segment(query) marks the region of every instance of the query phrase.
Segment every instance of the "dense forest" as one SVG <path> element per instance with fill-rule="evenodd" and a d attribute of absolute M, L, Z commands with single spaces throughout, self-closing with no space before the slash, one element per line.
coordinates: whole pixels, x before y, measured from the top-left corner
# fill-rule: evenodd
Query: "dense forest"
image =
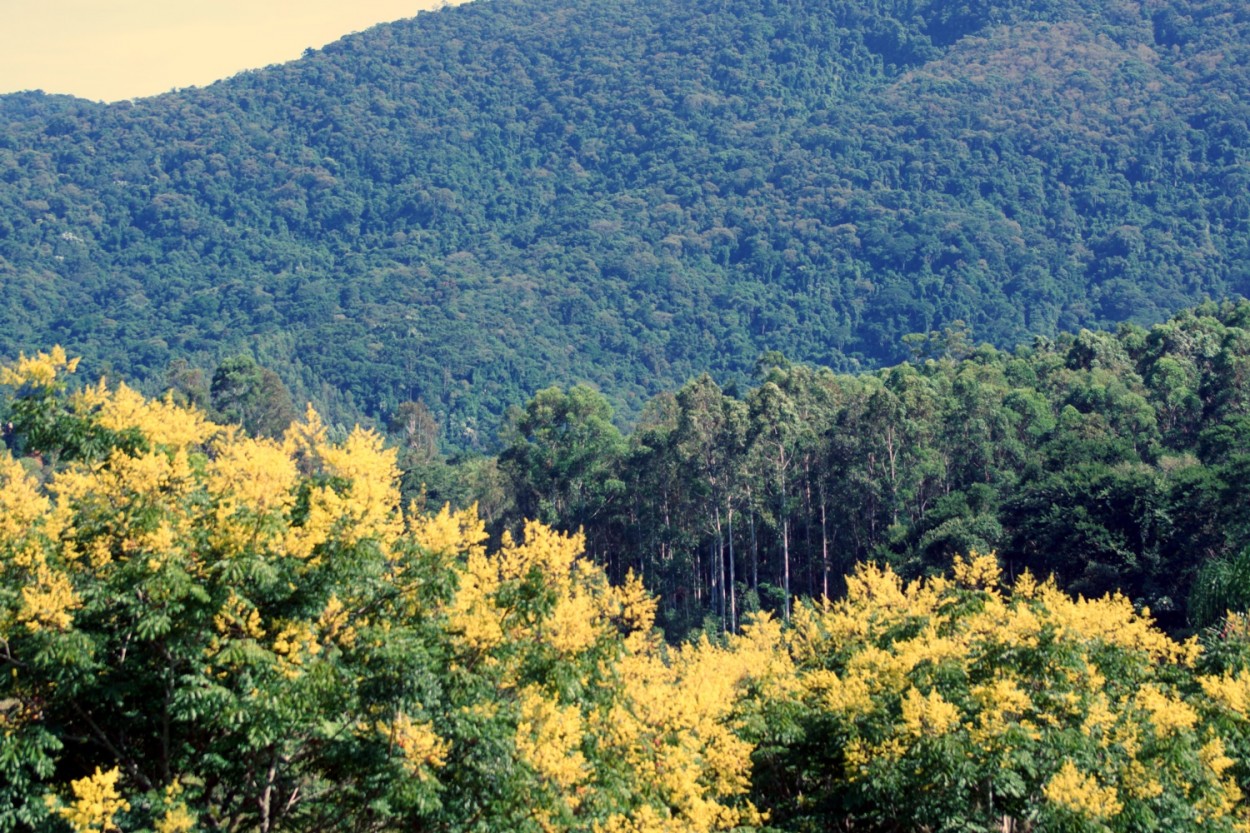
<path fill-rule="evenodd" d="M 669 645 L 653 626 L 657 603 L 632 572 L 619 584 L 583 554 L 587 539 L 534 522 L 494 543 L 477 512 L 402 510 L 397 451 L 368 429 L 336 438 L 312 409 L 275 440 L 213 423 L 197 408 L 146 398 L 124 385 L 72 384 L 78 362 L 59 348 L 0 366 L 8 444 L 0 463 L 0 830 L 88 833 L 225 831 L 458 831 L 478 833 L 773 833 L 1030 830 L 1036 833 L 1236 833 L 1250 825 L 1250 619 L 1232 612 L 1199 639 L 1173 640 L 1122 594 L 1076 598 L 1031 571 L 1007 575 L 994 555 L 970 552 L 920 580 L 906 581 L 887 565 L 859 564 L 847 574 L 838 601 L 797 600 L 780 617 L 751 613 L 732 632 Z M 1095 378 L 1114 407 L 1062 414 L 1053 441 L 1118 448 L 1108 429 L 1114 415 L 1143 446 L 1185 434 L 1181 421 L 1152 427 L 1144 396 L 1114 387 L 1131 345 L 1208 344 L 1190 354 L 1223 362 L 1248 306 L 1142 333 L 1074 338 L 1067 351 L 1086 365 L 980 353 L 960 363 L 948 358 L 860 382 L 879 391 L 898 390 L 890 374 L 949 381 L 999 375 L 1067 380 L 1071 396 L 1094 396 Z M 750 413 L 783 414 L 797 390 L 833 390 L 838 377 L 774 366 L 749 398 Z M 695 399 L 716 404 L 707 382 L 685 388 L 678 432 L 691 439 Z M 776 430 L 763 441 L 776 473 L 803 469 Z M 1003 428 L 1048 430 L 1040 396 L 1026 421 Z M 734 494 L 736 478 L 708 476 L 708 498 Z M 1111 473 L 1133 474 L 1147 464 L 1105 459 Z M 555 394 L 543 394 L 525 414 L 533 421 Z M 967 466 L 992 471 L 972 443 Z"/>
<path fill-rule="evenodd" d="M 779 3 L 768 0 L 493 0 L 441 10 L 346 38 L 299 60 L 200 88 L 112 106 L 33 92 L 0 97 L 0 354 L 60 342 L 97 369 L 159 392 L 173 371 L 212 374 L 219 363 L 242 354 L 275 373 L 297 402 L 314 401 L 332 424 L 394 421 L 405 401 L 425 404 L 447 448 L 491 450 L 506 408 L 550 385 L 591 384 L 629 421 L 656 395 L 706 371 L 720 384 L 748 384 L 756 358 L 770 350 L 842 372 L 906 359 L 905 334 L 943 330 L 959 320 L 1000 349 L 1086 327 L 1153 323 L 1186 306 L 1250 291 L 1250 77 L 1250 12 L 1240 0 L 851 0 Z"/>
<path fill-rule="evenodd" d="M 618 431 L 605 396 L 588 387 L 548 388 L 509 415 L 498 458 L 439 458 L 417 420 L 394 427 L 405 494 L 430 507 L 476 504 L 496 539 L 529 518 L 585 535 L 587 552 L 618 582 L 632 569 L 661 600 L 658 619 L 672 639 L 736 629 L 744 614 L 761 608 L 787 619 L 791 599 L 841 596 L 843 575 L 861 560 L 885 563 L 907 579 L 942 573 L 956 553 L 996 551 L 1009 575 L 1053 576 L 1067 591 L 1091 597 L 1119 590 L 1177 634 L 1212 624 L 1230 607 L 1250 605 L 1250 302 L 1192 308 L 1151 329 L 1123 324 L 1115 333 L 1083 331 L 1005 351 L 974 342 L 963 327 L 908 338 L 914 359 L 879 371 L 849 375 L 765 355 L 750 386 L 723 390 L 706 374 L 649 401 L 632 433 Z"/>

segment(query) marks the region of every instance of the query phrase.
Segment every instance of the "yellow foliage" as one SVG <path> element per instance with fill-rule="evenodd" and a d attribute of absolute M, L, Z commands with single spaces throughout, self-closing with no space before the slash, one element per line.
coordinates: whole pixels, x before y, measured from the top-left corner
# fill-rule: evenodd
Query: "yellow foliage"
<path fill-rule="evenodd" d="M 178 803 L 166 809 L 160 818 L 156 821 L 155 828 L 156 833 L 190 833 L 196 829 L 196 819 L 184 803 Z"/>
<path fill-rule="evenodd" d="M 1070 760 L 1065 760 L 1058 772 L 1046 783 L 1043 792 L 1048 801 L 1087 819 L 1104 820 L 1119 814 L 1123 808 L 1114 787 L 1101 787 L 1093 776 L 1081 773 Z"/>
<path fill-rule="evenodd" d="M 450 743 L 438 735 L 430 722 L 414 722 L 406 713 L 400 712 L 391 724 L 378 724 L 379 731 L 390 737 L 401 753 L 405 768 L 422 780 L 427 780 L 431 774 L 430 770 L 440 768 L 446 765 L 446 758 L 451 748 Z"/>
<path fill-rule="evenodd" d="M 519 756 L 542 776 L 550 781 L 563 791 L 572 808 L 576 809 L 576 802 L 568 799 L 572 796 L 571 788 L 585 780 L 588 767 L 586 759 L 579 748 L 584 734 L 583 724 L 578 707 L 573 704 L 562 706 L 548 699 L 537 688 L 530 686 L 519 694 L 520 713 L 515 742 Z"/>
<path fill-rule="evenodd" d="M 16 619 L 32 631 L 49 630 L 63 631 L 69 628 L 73 620 L 72 612 L 82 604 L 68 577 L 62 572 L 52 569 L 45 563 L 40 562 L 33 567 L 31 580 L 20 591 L 22 603 Z"/>
<path fill-rule="evenodd" d="M 218 634 L 229 637 L 241 636 L 245 638 L 260 639 L 265 635 L 261 617 L 255 607 L 237 594 L 232 588 L 228 598 L 214 618 L 214 627 Z"/>
<path fill-rule="evenodd" d="M 1174 695 L 1160 690 L 1157 686 L 1148 684 L 1138 690 L 1136 698 L 1137 705 L 1145 712 L 1159 735 L 1166 736 L 1182 730 L 1192 730 L 1198 722 L 1198 715 L 1194 709 Z"/>
<path fill-rule="evenodd" d="M 190 833 L 196 829 L 196 816 L 189 809 L 184 801 L 180 799 L 183 787 L 175 780 L 166 788 L 164 796 L 164 810 L 155 823 L 155 833 Z"/>
<path fill-rule="evenodd" d="M 322 647 L 311 625 L 303 621 L 287 622 L 278 632 L 273 641 L 273 652 L 279 659 L 278 671 L 289 679 L 296 679 L 305 671 L 308 664 L 322 652 Z"/>
<path fill-rule="evenodd" d="M 97 767 L 92 775 L 70 782 L 75 801 L 69 806 L 63 806 L 52 796 L 48 797 L 49 806 L 68 823 L 77 833 L 106 833 L 117 830 L 113 821 L 116 814 L 130 809 L 129 803 L 121 797 L 116 787 L 120 771 L 115 767 L 104 773 Z"/>
<path fill-rule="evenodd" d="M 601 602 L 584 584 L 573 584 L 559 599 L 544 631 L 544 638 L 560 653 L 569 657 L 591 648 L 604 634 L 605 626 Z"/>
<path fill-rule="evenodd" d="M 954 558 L 952 570 L 955 581 L 960 585 L 971 589 L 996 590 L 1001 578 L 1001 571 L 994 553 L 986 554 L 979 554 L 973 549 L 966 558 L 960 554 Z"/>
<path fill-rule="evenodd" d="M 318 450 L 326 473 L 350 482 L 345 499 L 336 505 L 335 512 L 352 520 L 343 532 L 345 543 L 349 546 L 364 538 L 372 538 L 385 543 L 393 542 L 403 530 L 398 511 L 400 498 L 396 485 L 399 475 L 396 450 L 384 448 L 382 438 L 374 432 L 356 427 L 341 445 L 319 445 Z"/>
<path fill-rule="evenodd" d="M 241 509 L 259 516 L 288 511 L 294 502 L 293 490 L 297 477 L 296 465 L 279 442 L 267 439 L 247 437 L 234 431 L 214 444 L 212 459 L 208 468 L 208 488 L 220 501 L 219 520 L 224 522 Z"/>
<path fill-rule="evenodd" d="M 0 367 L 0 384 L 19 386 L 30 384 L 46 387 L 51 385 L 59 374 L 74 374 L 79 362 L 79 358 L 68 359 L 63 347 L 54 346 L 48 353 L 42 352 L 28 358 L 24 353 L 20 353 L 17 363 Z"/>
<path fill-rule="evenodd" d="M 318 618 L 318 628 L 324 641 L 336 643 L 344 647 L 349 647 L 356 643 L 357 635 L 357 630 L 351 622 L 350 614 L 336 594 L 332 594 L 328 600 L 324 609 Z"/>
<path fill-rule="evenodd" d="M 1147 610 L 1139 614 L 1124 595 L 1117 593 L 1091 601 L 1079 597 L 1074 600 L 1050 581 L 1039 589 L 1038 597 L 1054 622 L 1066 637 L 1078 641 L 1099 641 L 1131 651 L 1139 651 L 1155 662 L 1179 662 L 1192 667 L 1201 651 L 1196 639 L 1179 644 L 1153 626 Z"/>
<path fill-rule="evenodd" d="M 485 554 L 483 543 L 488 536 L 475 504 L 465 510 L 452 512 L 449 504 L 445 504 L 435 515 L 422 515 L 412 512 L 408 519 L 408 531 L 414 542 L 431 552 L 464 554 L 469 556 Z"/>
<path fill-rule="evenodd" d="M 913 738 L 943 735 L 959 725 L 960 713 L 958 708 L 944 699 L 938 691 L 932 690 L 926 698 L 914 686 L 906 692 L 901 704 L 903 727 L 906 733 Z"/>
<path fill-rule="evenodd" d="M 620 619 L 629 631 L 648 633 L 653 628 L 657 606 L 657 599 L 644 586 L 641 579 L 630 569 L 627 573 L 624 584 L 614 589 L 615 601 L 620 607 Z"/>
<path fill-rule="evenodd" d="M 118 432 L 136 427 L 152 444 L 180 448 L 200 445 L 220 429 L 196 408 L 181 406 L 173 402 L 172 395 L 163 400 L 147 398 L 120 382 L 116 389 L 109 389 L 103 378 L 97 385 L 87 387 L 74 399 L 73 407 L 81 413 L 92 413 L 101 426 Z"/>
<path fill-rule="evenodd" d="M 498 568 L 494 559 L 488 559 L 484 553 L 471 553 L 459 578 L 459 589 L 448 611 L 452 634 L 471 651 L 487 651 L 503 642 L 502 613 L 493 603 L 493 597 L 499 585 Z"/>
<path fill-rule="evenodd" d="M 1239 671 L 1235 674 L 1227 672 L 1221 676 L 1204 675 L 1197 679 L 1204 692 L 1212 701 L 1241 719 L 1246 720 L 1250 715 L 1250 673 Z"/>
<path fill-rule="evenodd" d="M 37 484 L 27 473 L 21 463 L 6 450 L 0 453 L 0 547 L 8 542 L 25 537 L 32 529 L 43 525 L 49 514 L 51 507 L 50 501 L 42 495 Z"/>

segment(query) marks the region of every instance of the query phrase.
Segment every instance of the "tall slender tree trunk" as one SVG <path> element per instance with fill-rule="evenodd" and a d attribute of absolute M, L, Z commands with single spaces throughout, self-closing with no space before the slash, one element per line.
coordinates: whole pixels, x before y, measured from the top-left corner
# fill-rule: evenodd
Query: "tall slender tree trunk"
<path fill-rule="evenodd" d="M 717 544 L 716 565 L 719 584 L 719 594 L 718 605 L 722 632 L 727 629 L 728 610 L 725 563 L 725 550 L 720 511 L 718 504 L 715 508 L 715 521 Z"/>
<path fill-rule="evenodd" d="M 782 522 L 783 568 L 783 601 L 784 621 L 788 623 L 790 619 L 790 597 L 791 593 L 789 541 L 789 521 L 786 503 L 786 482 L 783 465 L 780 469 L 780 492 L 781 500 L 779 509 Z"/>
<path fill-rule="evenodd" d="M 827 522 L 827 508 L 825 499 L 822 491 L 820 504 L 821 524 L 822 552 L 822 596 L 824 600 L 828 600 L 829 596 L 829 562 L 828 545 Z"/>
<path fill-rule="evenodd" d="M 788 623 L 790 619 L 790 567 L 789 544 L 789 526 L 788 517 L 784 517 L 782 525 L 783 539 L 784 602 L 784 621 Z"/>
<path fill-rule="evenodd" d="M 755 521 L 755 514 L 752 510 L 749 515 L 751 536 L 751 550 L 752 554 L 751 563 L 751 586 L 753 591 L 758 595 L 759 582 L 758 565 L 758 545 Z M 748 503 L 749 507 L 751 504 L 751 489 L 749 485 L 747 489 Z"/>
<path fill-rule="evenodd" d="M 737 633 L 736 586 L 734 544 L 733 521 L 733 508 L 727 497 L 728 549 L 729 579 L 730 632 Z"/>

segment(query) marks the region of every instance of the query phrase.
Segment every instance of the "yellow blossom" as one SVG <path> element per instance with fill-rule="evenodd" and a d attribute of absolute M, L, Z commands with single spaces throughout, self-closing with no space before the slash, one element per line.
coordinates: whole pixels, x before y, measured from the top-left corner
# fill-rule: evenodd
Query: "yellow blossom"
<path fill-rule="evenodd" d="M 381 723 L 378 728 L 383 733 L 389 735 L 402 754 L 405 767 L 423 781 L 430 777 L 430 770 L 443 767 L 446 763 L 446 757 L 451 748 L 450 743 L 436 734 L 431 723 L 413 721 L 406 713 L 400 712 L 390 726 Z"/>
<path fill-rule="evenodd" d="M 255 606 L 248 602 L 231 589 L 228 598 L 214 618 L 214 627 L 218 634 L 225 636 L 238 636 L 260 640 L 264 634 L 261 617 Z"/>
<path fill-rule="evenodd" d="M 936 689 L 931 691 L 927 697 L 914 688 L 910 688 L 902 700 L 902 716 L 904 728 L 908 735 L 914 738 L 943 735 L 958 726 L 960 718 L 959 708 L 946 701 Z"/>
<path fill-rule="evenodd" d="M 232 431 L 228 437 L 214 444 L 212 461 L 208 469 L 208 486 L 211 492 L 223 498 L 226 517 L 241 508 L 260 515 L 286 511 L 294 504 L 293 490 L 297 474 L 294 462 L 279 444 L 272 440 L 250 438 Z"/>
<path fill-rule="evenodd" d="M 1101 787 L 1093 776 L 1081 773 L 1070 760 L 1065 760 L 1059 771 L 1048 781 L 1043 790 L 1047 800 L 1082 817 L 1095 820 L 1104 820 L 1120 813 L 1122 806 L 1114 787 Z"/>
<path fill-rule="evenodd" d="M 1240 671 L 1235 674 L 1227 672 L 1221 676 L 1200 676 L 1198 681 L 1205 694 L 1218 705 L 1244 719 L 1250 714 L 1250 674 Z"/>
<path fill-rule="evenodd" d="M 1146 712 L 1159 735 L 1167 736 L 1179 731 L 1193 729 L 1199 719 L 1194 709 L 1174 695 L 1162 691 L 1157 686 L 1148 684 L 1139 689 L 1136 698 L 1137 705 Z"/>
<path fill-rule="evenodd" d="M 64 631 L 72 624 L 72 611 L 80 607 L 82 602 L 65 573 L 51 569 L 47 564 L 41 562 L 35 566 L 31 582 L 21 588 L 21 607 L 17 615 L 18 621 L 24 623 L 30 631 L 51 630 Z"/>
<path fill-rule="evenodd" d="M 324 639 L 336 642 L 343 646 L 350 646 L 355 643 L 357 635 L 356 628 L 350 623 L 350 613 L 336 595 L 332 594 L 318 619 L 318 627 Z"/>
<path fill-rule="evenodd" d="M 449 504 L 444 504 L 441 510 L 433 515 L 411 514 L 408 522 L 410 535 L 417 544 L 431 552 L 454 554 L 485 554 L 483 543 L 487 538 L 484 522 L 480 519 L 476 504 L 463 511 L 452 512 Z"/>
<path fill-rule="evenodd" d="M 620 606 L 620 618 L 627 630 L 649 632 L 653 626 L 657 607 L 657 598 L 644 588 L 641 578 L 630 569 L 627 573 L 624 585 L 614 589 L 615 602 Z"/>
<path fill-rule="evenodd" d="M 80 358 L 68 359 L 65 351 L 60 345 L 54 347 L 47 353 L 41 352 L 30 358 L 20 352 L 18 362 L 0 367 L 0 384 L 18 386 L 30 384 L 46 387 L 51 385 L 62 371 L 69 375 L 76 371 Z"/>
<path fill-rule="evenodd" d="M 568 794 L 569 788 L 585 780 L 588 766 L 586 759 L 580 749 L 583 734 L 581 715 L 576 705 L 562 706 L 546 698 L 537 688 L 529 687 L 520 693 L 520 719 L 517 726 L 516 747 L 519 755 L 542 776 L 548 779 Z"/>
<path fill-rule="evenodd" d="M 176 405 L 170 396 L 165 399 L 148 399 L 122 382 L 112 391 L 102 379 L 97 385 L 88 387 L 75 398 L 74 405 L 80 412 L 93 414 L 102 427 L 117 431 L 136 428 L 153 444 L 179 448 L 202 444 L 219 429 L 198 408 Z"/>
<path fill-rule="evenodd" d="M 118 767 L 104 772 L 97 767 L 92 775 L 71 782 L 71 789 L 74 795 L 73 804 L 63 807 L 55 798 L 49 797 L 49 803 L 61 817 L 65 819 L 77 833 L 106 833 L 117 830 L 113 819 L 117 813 L 129 810 L 130 804 L 120 796 L 116 786 L 120 775 Z"/>
<path fill-rule="evenodd" d="M 983 589 L 992 590 L 996 588 L 1001 578 L 1001 571 L 996 557 L 993 553 L 987 554 L 978 554 L 975 550 L 970 552 L 966 559 L 962 554 L 955 557 L 952 570 L 956 582 L 965 587 L 972 589 Z"/>
<path fill-rule="evenodd" d="M 196 821 L 195 816 L 191 814 L 185 804 L 180 803 L 166 809 L 155 825 L 156 833 L 190 833 L 196 828 Z"/>
<path fill-rule="evenodd" d="M 25 469 L 6 449 L 0 452 L 0 546 L 5 542 L 24 537 L 35 527 L 44 523 L 51 509 L 51 503 L 41 492 L 38 486 Z"/>

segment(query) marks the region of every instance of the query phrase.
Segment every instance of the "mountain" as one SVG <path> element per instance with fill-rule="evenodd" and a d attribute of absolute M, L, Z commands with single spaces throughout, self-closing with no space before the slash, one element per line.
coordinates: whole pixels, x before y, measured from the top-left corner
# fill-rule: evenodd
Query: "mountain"
<path fill-rule="evenodd" d="M 1250 9 L 1237 0 L 688 0 L 483 0 L 355 34 L 296 61 L 198 88 L 112 106 L 30 92 L 0 97 L 0 354 L 61 343 L 96 371 L 122 374 L 157 390 L 176 359 L 203 367 L 247 351 L 337 420 L 390 416 L 407 399 L 427 402 L 452 447 L 491 446 L 503 411 L 549 383 L 591 382 L 629 417 L 653 394 L 706 370 L 722 380 L 742 378 L 765 350 L 845 370 L 895 361 L 906 354 L 902 336 L 966 321 L 975 336 L 1003 346 L 1077 327 L 1151 322 L 1198 300 L 1250 293 Z"/>

